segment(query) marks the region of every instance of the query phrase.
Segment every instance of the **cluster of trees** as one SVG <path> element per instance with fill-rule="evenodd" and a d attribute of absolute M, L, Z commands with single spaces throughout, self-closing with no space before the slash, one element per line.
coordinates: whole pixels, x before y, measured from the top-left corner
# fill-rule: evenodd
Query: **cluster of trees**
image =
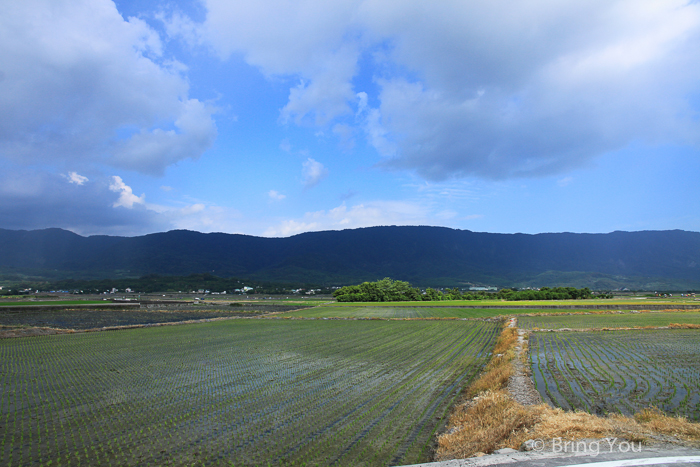
<path fill-rule="evenodd" d="M 511 289 L 503 289 L 495 294 L 489 294 L 485 292 L 463 293 L 457 288 L 449 289 L 443 292 L 429 287 L 423 292 L 419 289 L 411 286 L 408 282 L 385 278 L 375 282 L 365 282 L 359 285 L 346 286 L 334 291 L 333 296 L 340 302 L 381 302 L 406 301 L 474 300 L 491 299 L 518 300 L 569 300 L 595 298 L 613 298 L 606 294 L 594 296 L 589 288 L 577 289 L 573 287 L 562 287 L 552 288 L 544 287 L 538 291 L 536 290 L 518 291 Z"/>
<path fill-rule="evenodd" d="M 419 301 L 423 299 L 422 294 L 420 290 L 411 286 L 408 282 L 402 281 L 395 281 L 389 278 L 385 278 L 375 282 L 365 282 L 359 285 L 344 286 L 334 291 L 333 296 L 340 302 L 379 302 L 402 301 Z"/>
<path fill-rule="evenodd" d="M 573 287 L 557 287 L 555 288 L 543 287 L 538 290 L 528 290 L 520 291 L 509 289 L 501 289 L 496 296 L 500 299 L 504 299 L 509 301 L 530 300 L 566 300 L 589 299 L 594 297 L 591 291 L 588 287 L 577 289 Z"/>
<path fill-rule="evenodd" d="M 477 300 L 488 298 L 487 294 L 483 292 L 473 293 L 462 293 L 457 287 L 444 292 L 429 287 L 424 292 L 417 288 L 413 287 L 407 282 L 385 278 L 375 282 L 365 282 L 359 285 L 346 286 L 334 291 L 333 296 L 340 302 L 381 302 L 404 301 L 430 301 L 453 300 Z"/>

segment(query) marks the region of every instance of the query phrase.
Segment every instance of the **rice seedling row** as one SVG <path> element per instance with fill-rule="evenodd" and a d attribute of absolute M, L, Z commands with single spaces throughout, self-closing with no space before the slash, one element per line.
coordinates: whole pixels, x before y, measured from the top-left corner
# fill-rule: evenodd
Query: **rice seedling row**
<path fill-rule="evenodd" d="M 630 414 L 652 405 L 671 414 L 686 416 L 693 420 L 700 420 L 700 330 L 673 329 L 669 330 L 656 330 L 572 332 L 534 332 L 530 339 L 530 359 L 535 385 L 545 401 L 552 405 L 568 409 L 580 409 L 596 413 L 616 412 Z"/>
<path fill-rule="evenodd" d="M 227 317 L 252 317 L 271 312 L 280 312 L 292 310 L 299 307 L 278 305 L 257 305 L 253 304 L 240 307 L 229 307 L 221 304 L 219 310 L 208 305 L 176 306 L 171 306 L 165 311 L 161 309 L 108 310 L 90 309 L 7 311 L 0 308 L 0 326 L 23 327 L 31 326 L 81 330 L 106 327 L 119 326 L 144 325 L 158 323 L 166 323 Z"/>
<path fill-rule="evenodd" d="M 531 313 L 547 310 L 519 309 L 502 309 L 492 308 L 488 309 L 470 308 L 461 308 L 442 306 L 391 306 L 383 305 L 361 306 L 340 306 L 346 304 L 334 304 L 285 313 L 285 316 L 312 318 L 373 318 L 390 319 L 421 318 L 487 318 L 520 313 Z"/>
<path fill-rule="evenodd" d="M 426 461 L 433 434 L 461 385 L 466 384 L 486 362 L 498 331 L 498 323 L 458 321 L 342 321 L 235 320 L 201 324 L 94 333 L 0 340 L 0 465 L 152 465 L 197 463 L 204 465 L 351 465 L 380 465 Z"/>
<path fill-rule="evenodd" d="M 519 327 L 530 330 L 541 329 L 560 329 L 565 328 L 582 329 L 633 327 L 659 327 L 668 326 L 672 323 L 687 324 L 700 324 L 700 312 L 695 311 L 681 312 L 631 312 L 626 312 L 590 313 L 586 314 L 582 313 L 553 315 L 522 316 L 517 319 Z"/>

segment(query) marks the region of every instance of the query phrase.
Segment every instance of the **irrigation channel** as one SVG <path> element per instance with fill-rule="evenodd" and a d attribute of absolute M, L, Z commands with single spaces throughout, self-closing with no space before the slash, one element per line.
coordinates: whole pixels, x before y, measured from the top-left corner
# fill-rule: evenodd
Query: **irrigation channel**
<path fill-rule="evenodd" d="M 197 324 L 0 340 L 0 466 L 80 465 L 296 465 L 346 465 L 367 466 L 428 462 L 434 436 L 461 387 L 469 383 L 487 361 L 500 328 L 500 322 L 453 320 L 360 321 L 338 320 L 277 320 L 239 319 Z"/>

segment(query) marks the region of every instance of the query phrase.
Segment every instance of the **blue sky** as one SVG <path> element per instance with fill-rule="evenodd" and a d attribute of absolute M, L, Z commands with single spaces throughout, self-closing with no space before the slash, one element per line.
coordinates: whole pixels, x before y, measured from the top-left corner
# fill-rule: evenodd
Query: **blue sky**
<path fill-rule="evenodd" d="M 700 231 L 700 4 L 686 1 L 614 1 L 442 2 L 371 0 L 261 0 L 254 2 L 222 0 L 28 0 L 0 5 L 0 229 L 66 228 L 80 234 L 135 235 L 177 229 L 273 236 L 379 225 L 433 225 L 487 232 L 596 232 L 679 229 Z"/>

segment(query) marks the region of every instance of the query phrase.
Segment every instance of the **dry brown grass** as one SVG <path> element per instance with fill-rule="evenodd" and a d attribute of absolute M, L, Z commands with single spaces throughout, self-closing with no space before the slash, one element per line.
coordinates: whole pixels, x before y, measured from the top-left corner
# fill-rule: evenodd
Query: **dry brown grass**
<path fill-rule="evenodd" d="M 700 329 L 700 324 L 693 324 L 687 323 L 689 324 L 679 323 L 670 323 L 668 328 L 687 329 Z"/>
<path fill-rule="evenodd" d="M 504 354 L 509 351 L 513 351 L 514 347 L 517 342 L 518 333 L 517 328 L 505 327 L 502 332 L 497 341 L 494 347 L 493 354 L 496 355 L 500 354 Z"/>
<path fill-rule="evenodd" d="M 527 375 L 531 373 L 530 369 L 528 353 L 529 353 L 529 336 L 526 332 L 523 336 L 523 339 L 520 352 L 520 361 L 524 364 L 523 369 Z"/>
<path fill-rule="evenodd" d="M 685 440 L 700 441 L 700 423 L 694 423 L 689 421 L 683 417 L 673 417 L 667 415 L 655 408 L 647 408 L 636 414 L 634 418 L 640 425 L 654 432 L 678 437 Z"/>
<path fill-rule="evenodd" d="M 505 327 L 501 333 L 494 347 L 493 356 L 478 379 L 469 386 L 465 394 L 468 397 L 472 397 L 482 392 L 489 390 L 497 390 L 503 388 L 507 383 L 513 372 L 511 362 L 515 355 L 515 345 L 517 342 L 517 329 Z"/>
<path fill-rule="evenodd" d="M 506 445 L 509 438 L 525 428 L 534 425 L 537 421 L 537 413 L 517 403 L 504 391 L 487 391 L 479 396 L 469 405 L 454 413 L 450 420 L 451 432 L 438 437 L 438 449 L 436 455 L 436 460 L 443 460 L 469 457 L 479 452 L 487 453 Z"/>
<path fill-rule="evenodd" d="M 485 372 L 480 378 L 470 385 L 466 393 L 469 398 L 489 390 L 497 390 L 505 387 L 513 373 L 512 365 L 508 364 L 501 364 Z"/>

